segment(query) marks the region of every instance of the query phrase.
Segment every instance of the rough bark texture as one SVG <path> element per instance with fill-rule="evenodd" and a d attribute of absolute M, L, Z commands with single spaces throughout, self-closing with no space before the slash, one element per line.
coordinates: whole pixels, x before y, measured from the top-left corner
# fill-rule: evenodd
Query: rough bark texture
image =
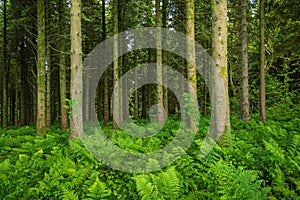
<path fill-rule="evenodd" d="M 59 78 L 60 86 L 60 120 L 61 128 L 64 130 L 68 129 L 68 121 L 67 108 L 65 107 L 67 104 L 66 100 L 67 98 L 67 82 L 66 78 L 67 74 L 66 63 L 66 57 L 64 37 L 60 38 L 60 44 L 59 49 L 60 47 L 59 62 L 59 74 L 60 80 Z M 64 26 L 66 18 L 65 19 L 64 10 L 64 5 L 65 1 L 64 0 L 59 3 L 59 11 L 60 13 L 59 18 L 59 22 L 60 30 L 64 31 Z"/>
<path fill-rule="evenodd" d="M 264 0 L 261 0 L 260 3 L 260 30 L 261 34 L 260 49 L 260 95 L 261 99 L 260 103 L 261 111 L 261 119 L 264 124 L 266 121 L 266 104 L 265 85 L 265 45 L 264 41 L 265 39 L 265 34 L 264 15 Z"/>
<path fill-rule="evenodd" d="M 242 59 L 242 118 L 245 122 L 250 120 L 249 107 L 249 94 L 248 75 L 248 44 L 247 39 L 248 41 L 247 22 L 247 0 L 241 0 L 241 16 L 242 14 L 241 23 L 241 39 Z"/>
<path fill-rule="evenodd" d="M 114 87 L 118 84 L 119 78 L 118 58 L 118 38 L 116 35 L 117 33 L 118 35 L 118 0 L 113 0 L 113 25 L 114 23 L 113 31 L 113 35 L 114 35 L 117 37 L 114 37 L 113 50 L 113 55 L 114 59 L 113 64 L 113 83 Z M 120 115 L 119 96 L 119 91 L 115 91 L 115 94 L 113 100 L 113 117 L 114 115 L 113 127 L 114 129 L 118 128 L 118 126 L 116 122 L 116 119 L 118 122 Z"/>
<path fill-rule="evenodd" d="M 187 17 L 186 26 L 186 31 L 187 39 L 186 43 L 187 59 L 187 73 L 189 85 L 191 87 L 188 87 L 190 96 L 191 98 L 189 104 L 191 103 L 195 105 L 196 105 L 197 97 L 197 86 L 196 67 L 195 46 L 194 39 L 195 41 L 195 30 L 194 25 L 195 27 L 194 18 L 194 0 L 186 0 L 186 19 Z M 194 132 L 197 132 L 198 127 L 197 126 L 197 120 L 194 116 L 190 115 L 188 117 L 189 124 L 189 128 Z M 188 111 L 191 112 L 195 112 L 193 111 Z"/>
<path fill-rule="evenodd" d="M 215 107 L 213 110 L 212 116 L 214 116 L 215 123 L 217 128 L 215 130 L 217 135 L 220 136 L 226 132 L 230 133 L 230 111 L 229 107 L 228 84 L 227 59 L 227 0 L 212 0 L 212 31 L 213 52 L 212 57 L 215 63 L 215 69 L 212 69 L 213 76 L 211 76 L 215 78 L 219 76 L 214 74 L 221 74 L 222 83 L 220 84 L 224 84 L 225 91 L 225 99 L 222 99 L 224 96 L 219 93 L 220 88 L 223 88 L 223 86 L 219 86 L 216 80 L 211 80 L 217 84 L 213 84 L 212 89 L 213 95 L 217 97 L 212 100 Z M 219 116 L 218 112 L 219 112 L 218 102 L 226 100 L 226 106 L 221 108 L 226 110 L 225 123 L 224 125 L 222 121 L 223 120 L 219 120 Z"/>
<path fill-rule="evenodd" d="M 44 0 L 38 0 L 37 3 L 37 13 L 38 11 L 37 19 L 38 41 L 37 63 L 37 132 L 42 135 L 46 134 L 45 133 L 46 119 L 46 85 L 45 60 L 45 8 L 45 4 Z"/>
<path fill-rule="evenodd" d="M 163 113 L 161 108 L 163 108 L 163 85 L 162 87 L 163 79 L 162 59 L 162 43 L 161 26 L 161 17 L 160 4 L 160 0 L 157 0 L 155 1 L 156 5 L 156 28 L 157 26 L 156 35 L 156 54 L 157 74 L 157 102 L 159 106 L 157 112 L 157 120 L 158 124 L 162 125 L 164 120 L 164 113 Z"/>
<path fill-rule="evenodd" d="M 83 123 L 82 118 L 82 61 L 82 48 L 81 25 L 81 0 L 72 0 L 71 3 L 71 60 L 71 97 L 73 105 L 72 106 L 72 117 L 70 125 L 70 133 L 69 137 L 72 138 L 79 137 L 77 136 L 82 133 L 78 132 L 82 130 L 79 129 L 75 129 L 75 121 L 77 127 Z M 73 115 L 76 111 L 76 117 Z M 73 98 L 77 96 L 77 99 Z"/>

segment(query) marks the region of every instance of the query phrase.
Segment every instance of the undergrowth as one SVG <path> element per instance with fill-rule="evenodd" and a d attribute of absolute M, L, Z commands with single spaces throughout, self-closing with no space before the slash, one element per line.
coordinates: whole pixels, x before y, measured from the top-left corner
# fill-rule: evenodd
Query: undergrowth
<path fill-rule="evenodd" d="M 79 139 L 69 140 L 67 132 L 54 127 L 48 131 L 45 138 L 36 135 L 36 130 L 29 126 L 20 128 L 16 130 L 0 130 L 0 199 L 115 199 L 201 199 L 297 199 L 300 195 L 300 136 L 299 132 L 300 122 L 300 117 L 269 119 L 266 124 L 261 123 L 258 117 L 254 115 L 249 123 L 240 121 L 236 118 L 232 118 L 232 135 L 225 135 L 222 139 L 222 147 L 216 146 L 204 159 L 200 153 L 200 146 L 209 126 L 209 119 L 201 118 L 199 132 L 191 146 L 182 157 L 160 171 L 142 174 L 135 174 L 116 171 L 100 163 L 86 150 Z M 173 139 L 180 122 L 170 119 L 159 134 L 144 140 L 137 139 L 126 135 L 119 130 L 113 130 L 109 127 L 103 127 L 107 135 L 117 146 L 139 152 L 150 152 L 160 148 Z M 141 120 L 140 124 L 147 123 Z"/>

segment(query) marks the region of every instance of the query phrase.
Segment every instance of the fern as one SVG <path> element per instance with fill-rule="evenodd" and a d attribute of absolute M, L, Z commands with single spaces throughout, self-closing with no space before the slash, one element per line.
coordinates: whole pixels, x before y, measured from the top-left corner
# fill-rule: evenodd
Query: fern
<path fill-rule="evenodd" d="M 79 200 L 78 195 L 73 191 L 65 188 L 61 189 L 63 190 L 62 194 L 62 198 L 60 199 L 65 200 Z"/>
<path fill-rule="evenodd" d="M 180 195 L 181 184 L 176 171 L 175 167 L 170 167 L 172 168 L 167 169 L 167 171 L 159 173 L 158 175 L 152 174 L 153 173 L 149 174 L 138 175 L 133 178 L 136 182 L 136 184 L 137 190 L 141 199 L 146 199 L 144 200 L 153 199 L 177 199 Z"/>
<path fill-rule="evenodd" d="M 87 195 L 88 198 L 85 199 L 91 199 L 89 200 L 96 199 L 106 199 L 111 193 L 111 192 L 106 186 L 103 182 L 100 181 L 98 177 L 97 177 L 95 181 L 92 186 L 88 189 L 89 193 Z"/>

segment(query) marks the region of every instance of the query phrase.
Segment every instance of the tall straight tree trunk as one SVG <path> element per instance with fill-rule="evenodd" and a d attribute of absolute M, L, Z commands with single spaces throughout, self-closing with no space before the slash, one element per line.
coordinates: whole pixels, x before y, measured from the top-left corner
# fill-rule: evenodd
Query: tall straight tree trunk
<path fill-rule="evenodd" d="M 189 92 L 191 95 L 191 100 L 193 104 L 197 103 L 197 84 L 196 69 L 196 65 L 195 44 L 194 42 L 195 38 L 195 30 L 194 25 L 195 27 L 194 18 L 194 0 L 186 0 L 186 19 L 187 17 L 186 26 L 186 33 L 187 37 L 188 37 L 186 42 L 187 60 L 187 71 L 188 81 L 190 86 L 189 88 Z M 194 132 L 196 132 L 198 128 L 197 126 L 197 122 L 194 116 L 189 115 L 188 117 L 189 125 L 190 129 Z"/>
<path fill-rule="evenodd" d="M 264 39 L 265 41 L 265 35 L 264 8 L 264 0 L 261 0 L 260 3 L 260 31 L 261 35 L 260 42 L 260 95 L 261 119 L 264 124 L 266 121 L 266 103 L 265 84 L 265 44 Z"/>
<path fill-rule="evenodd" d="M 224 85 L 225 91 L 225 98 L 226 104 L 225 108 L 220 108 L 226 110 L 225 124 L 219 124 L 223 122 L 219 120 L 218 115 L 218 109 L 214 109 L 214 113 L 211 114 L 216 117 L 216 121 L 215 121 L 217 129 L 216 130 L 216 134 L 219 136 L 224 135 L 225 132 L 230 133 L 231 129 L 230 128 L 230 110 L 229 105 L 228 84 L 228 80 L 227 57 L 227 0 L 212 0 L 212 20 L 213 18 L 212 26 L 212 30 L 213 52 L 212 57 L 215 63 L 217 69 L 213 69 L 213 73 L 220 74 Z M 218 107 L 218 102 L 225 100 L 220 98 L 218 92 L 219 88 L 222 88 L 222 86 L 214 85 L 211 91 L 215 93 L 217 99 L 215 99 L 213 103 Z M 213 77 L 219 77 L 218 75 Z"/>
<path fill-rule="evenodd" d="M 248 44 L 247 39 L 248 41 L 247 22 L 247 0 L 241 0 L 241 9 L 242 13 L 241 24 L 241 38 L 242 58 L 242 118 L 245 122 L 250 120 L 249 107 L 249 95 L 248 76 Z"/>
<path fill-rule="evenodd" d="M 38 40 L 37 65 L 37 131 L 42 137 L 45 133 L 46 119 L 46 87 L 45 58 L 45 8 L 45 4 L 44 0 L 38 0 L 37 3 L 37 14 L 38 12 L 37 19 Z"/>
<path fill-rule="evenodd" d="M 162 58 L 162 37 L 161 30 L 160 30 L 162 26 L 161 16 L 160 5 L 160 0 L 156 0 L 155 2 L 156 4 L 156 28 L 157 26 L 156 35 L 156 54 L 157 74 L 157 102 L 159 106 L 157 110 L 157 121 L 161 126 L 164 120 L 164 114 L 162 109 L 160 108 L 163 108 L 163 85 L 162 87 L 163 81 L 163 77 Z"/>
<path fill-rule="evenodd" d="M 134 118 L 137 119 L 138 119 L 139 115 L 139 108 L 138 93 L 138 87 L 137 89 L 138 83 L 137 70 L 135 67 L 134 72 Z M 134 51 L 134 62 L 133 66 L 137 66 L 137 58 L 136 51 Z"/>
<path fill-rule="evenodd" d="M 107 70 L 105 70 L 104 75 L 103 95 L 104 96 L 103 103 L 104 109 L 103 107 L 104 123 L 107 124 L 108 124 L 110 119 L 109 108 L 109 89 L 108 78 L 108 74 Z M 106 38 L 106 17 L 105 0 L 102 0 L 102 40 L 103 42 Z"/>
<path fill-rule="evenodd" d="M 3 72 L 2 76 L 3 86 L 2 93 L 3 91 L 2 104 L 2 124 L 3 128 L 6 128 L 8 124 L 8 87 L 7 81 L 8 83 L 7 77 L 8 77 L 7 58 L 7 2 L 8 1 L 4 0 L 3 9 L 3 18 L 4 22 L 3 29 Z"/>
<path fill-rule="evenodd" d="M 81 0 L 71 0 L 71 8 L 70 12 L 71 16 L 71 89 L 72 109 L 72 113 L 76 113 L 76 118 L 74 114 L 70 117 L 72 117 L 70 125 L 70 133 L 69 138 L 75 138 L 79 136 L 79 130 L 75 129 L 75 123 L 81 123 L 76 125 L 77 127 L 82 125 L 83 122 L 82 117 L 82 83 L 82 48 L 81 25 Z M 80 98 L 75 100 L 75 97 Z M 78 107 L 75 106 L 75 102 Z"/>
<path fill-rule="evenodd" d="M 164 97 L 163 95 L 164 107 L 166 116 L 168 116 L 169 111 L 168 94 L 168 73 L 164 73 L 163 75 L 164 83 Z M 167 26 L 167 14 L 168 16 L 167 10 L 168 0 L 163 0 L 162 7 L 162 28 L 166 28 Z M 165 51 L 164 51 L 162 55 L 164 64 L 167 64 L 167 55 Z M 163 44 L 161 45 L 165 46 L 165 44 L 166 38 L 163 38 Z"/>
<path fill-rule="evenodd" d="M 59 47 L 60 51 L 59 56 L 59 69 L 60 97 L 60 115 L 61 115 L 60 119 L 61 129 L 65 130 L 68 129 L 68 118 L 66 105 L 67 93 L 67 85 L 66 74 L 67 76 L 65 49 L 65 44 L 64 39 L 62 36 L 60 39 L 60 43 Z M 59 4 L 59 24 L 60 30 L 64 30 L 64 26 L 65 22 L 66 19 L 64 14 L 65 8 L 64 9 L 65 1 L 66 0 L 62 0 Z"/>
<path fill-rule="evenodd" d="M 65 49 L 65 45 L 63 41 L 61 41 L 60 48 L 59 62 L 60 70 L 60 113 L 61 117 L 60 120 L 61 128 L 64 130 L 68 129 L 68 118 L 66 104 L 67 93 L 66 76 L 66 66 Z"/>
<path fill-rule="evenodd" d="M 15 108 L 14 112 L 15 114 L 14 123 L 16 128 L 18 128 L 19 124 L 19 76 L 18 72 L 16 72 L 15 77 Z"/>
<path fill-rule="evenodd" d="M 119 78 L 118 58 L 118 42 L 119 44 L 118 38 L 116 35 L 117 33 L 118 35 L 118 0 L 113 0 L 113 35 L 115 35 L 113 44 L 113 55 L 114 59 L 113 64 L 113 83 L 114 87 L 118 84 Z M 113 126 L 114 129 L 118 128 L 116 121 L 118 121 L 120 116 L 119 97 L 119 91 L 116 91 L 113 100 L 113 113 L 114 117 Z"/>
<path fill-rule="evenodd" d="M 47 60 L 46 77 L 46 127 L 48 127 L 48 129 L 51 125 L 51 71 L 50 54 L 50 48 L 48 43 L 47 48 Z"/>
<path fill-rule="evenodd" d="M 147 85 L 147 90 L 148 100 L 147 104 L 148 102 L 147 109 L 148 107 L 148 112 L 150 115 L 149 109 L 151 108 L 152 104 L 152 97 L 153 99 L 152 92 L 152 85 Z M 148 80 L 149 81 L 151 76 L 154 74 L 151 73 L 151 69 L 149 65 L 147 68 Z M 152 59 L 151 58 L 152 50 L 150 49 L 148 49 L 148 63 L 151 63 Z"/>

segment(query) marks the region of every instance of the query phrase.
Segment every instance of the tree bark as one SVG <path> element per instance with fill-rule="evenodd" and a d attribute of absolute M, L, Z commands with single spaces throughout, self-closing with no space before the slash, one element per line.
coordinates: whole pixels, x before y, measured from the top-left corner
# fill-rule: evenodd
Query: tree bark
<path fill-rule="evenodd" d="M 46 76 L 46 127 L 50 128 L 51 124 L 51 71 L 50 54 L 50 48 L 48 43 L 47 48 L 47 59 Z"/>
<path fill-rule="evenodd" d="M 61 129 L 64 130 L 68 129 L 68 112 L 66 107 L 67 103 L 66 101 L 67 97 L 67 82 L 66 77 L 67 75 L 65 49 L 65 44 L 64 39 L 62 36 L 60 39 L 60 43 L 59 47 L 60 51 L 59 56 L 59 73 L 60 93 L 60 119 Z M 66 18 L 65 17 L 64 13 L 65 10 L 64 5 L 65 1 L 64 0 L 59 2 L 59 14 L 60 12 L 59 19 L 59 24 L 60 30 L 64 30 L 64 26 Z M 63 32 L 64 31 L 60 32 L 63 33 Z"/>
<path fill-rule="evenodd" d="M 195 30 L 194 25 L 195 27 L 194 16 L 194 0 L 186 0 L 186 19 L 187 17 L 186 26 L 187 26 L 186 31 L 187 39 L 186 43 L 187 59 L 187 73 L 189 85 L 188 89 L 191 96 L 191 103 L 196 106 L 197 100 L 197 86 L 196 65 L 195 44 L 194 42 L 195 38 Z M 189 128 L 194 132 L 197 132 L 198 129 L 197 124 L 197 120 L 194 116 L 190 115 L 188 117 L 189 124 Z"/>
<path fill-rule="evenodd" d="M 168 73 L 163 73 L 164 85 L 164 96 L 163 94 L 164 107 L 166 116 L 168 116 L 169 111 L 168 94 Z M 167 22 L 168 14 L 167 12 L 168 0 L 163 0 L 162 7 L 162 28 L 166 28 L 167 26 Z M 167 55 L 165 51 L 163 52 L 162 53 L 163 64 L 167 64 Z M 163 45 L 164 47 L 166 39 L 164 35 L 162 46 Z"/>
<path fill-rule="evenodd" d="M 247 0 L 241 0 L 241 9 L 242 13 L 241 24 L 241 39 L 242 59 L 242 107 L 242 118 L 245 122 L 250 120 L 249 107 L 249 95 L 248 76 L 248 44 L 247 39 L 248 41 L 247 22 Z"/>
<path fill-rule="evenodd" d="M 264 124 L 266 121 L 266 103 L 265 84 L 265 41 L 264 43 L 265 37 L 265 33 L 264 14 L 264 0 L 261 0 L 260 3 L 260 32 L 261 36 L 260 41 L 260 101 L 261 115 L 261 119 Z"/>
<path fill-rule="evenodd" d="M 215 63 L 216 68 L 212 70 L 213 77 L 221 77 L 224 85 L 225 91 L 225 99 L 226 103 L 225 108 L 220 108 L 226 110 L 225 125 L 219 120 L 218 107 L 219 102 L 224 101 L 223 96 L 221 98 L 218 93 L 219 89 L 223 87 L 216 84 L 213 84 L 212 92 L 215 93 L 216 98 L 213 103 L 217 109 L 214 109 L 212 115 L 216 117 L 215 124 L 216 122 L 216 134 L 219 136 L 224 135 L 225 132 L 230 133 L 231 129 L 230 128 L 230 110 L 229 105 L 228 84 L 228 80 L 227 57 L 227 0 L 212 0 L 212 20 L 213 18 L 212 26 L 212 30 L 213 52 L 212 57 Z M 215 83 L 217 82 L 213 80 Z"/>
<path fill-rule="evenodd" d="M 45 133 L 46 119 L 46 85 L 45 60 L 45 4 L 44 0 L 38 0 L 37 3 L 37 8 L 38 12 L 37 19 L 38 41 L 37 64 L 37 130 L 38 134 L 42 135 L 42 137 Z"/>
<path fill-rule="evenodd" d="M 2 78 L 3 84 L 2 82 L 3 87 L 2 92 L 3 97 L 2 98 L 2 124 L 3 128 L 6 128 L 8 124 L 8 81 L 7 76 L 8 78 L 7 57 L 7 2 L 8 1 L 4 0 L 3 9 L 3 71 Z"/>
<path fill-rule="evenodd" d="M 103 97 L 104 95 L 103 103 L 103 107 L 104 123 L 107 124 L 108 124 L 110 119 L 109 108 L 109 89 L 108 78 L 108 74 L 107 70 L 105 70 L 104 74 Z M 103 42 L 106 38 L 106 17 L 105 12 L 106 14 L 105 4 L 105 0 L 102 0 L 102 40 Z"/>
<path fill-rule="evenodd" d="M 70 127 L 70 133 L 69 138 L 74 138 L 78 137 L 81 133 L 81 126 L 83 122 L 82 117 L 82 83 L 82 48 L 81 25 L 81 0 L 71 0 L 71 8 L 70 12 L 71 16 L 71 89 L 72 111 Z M 80 129 L 75 129 L 75 124 L 73 123 L 77 123 L 76 126 Z M 74 116 L 76 111 L 76 117 Z"/>
<path fill-rule="evenodd" d="M 113 45 L 113 55 L 114 59 L 113 64 L 113 83 L 114 87 L 118 84 L 119 78 L 118 59 L 118 42 L 119 44 L 118 38 L 116 34 L 118 34 L 118 0 L 113 0 L 113 35 L 115 35 Z M 115 94 L 113 100 L 113 117 L 114 115 L 113 127 L 114 129 L 118 128 L 116 121 L 118 121 L 120 116 L 119 97 L 119 91 L 115 91 Z"/>
<path fill-rule="evenodd" d="M 156 5 L 156 29 L 156 54 L 157 74 L 157 102 L 159 106 L 157 110 L 157 120 L 158 124 L 162 125 L 164 120 L 164 114 L 162 109 L 164 104 L 163 99 L 163 85 L 162 87 L 163 81 L 163 77 L 162 58 L 162 40 L 161 29 L 160 31 L 162 24 L 161 17 L 160 4 L 160 0 L 157 0 L 155 1 Z"/>
<path fill-rule="evenodd" d="M 15 113 L 14 122 L 15 128 L 18 128 L 19 124 L 19 75 L 18 73 L 20 72 L 16 72 L 15 77 L 15 103 L 14 101 L 15 105 L 15 108 L 14 113 Z"/>
<path fill-rule="evenodd" d="M 137 119 L 138 119 L 139 115 L 139 108 L 138 93 L 138 87 L 137 89 L 138 83 L 137 70 L 135 67 L 134 72 L 134 118 Z M 134 63 L 133 65 L 134 67 L 137 66 L 137 58 L 136 51 L 134 51 Z"/>

